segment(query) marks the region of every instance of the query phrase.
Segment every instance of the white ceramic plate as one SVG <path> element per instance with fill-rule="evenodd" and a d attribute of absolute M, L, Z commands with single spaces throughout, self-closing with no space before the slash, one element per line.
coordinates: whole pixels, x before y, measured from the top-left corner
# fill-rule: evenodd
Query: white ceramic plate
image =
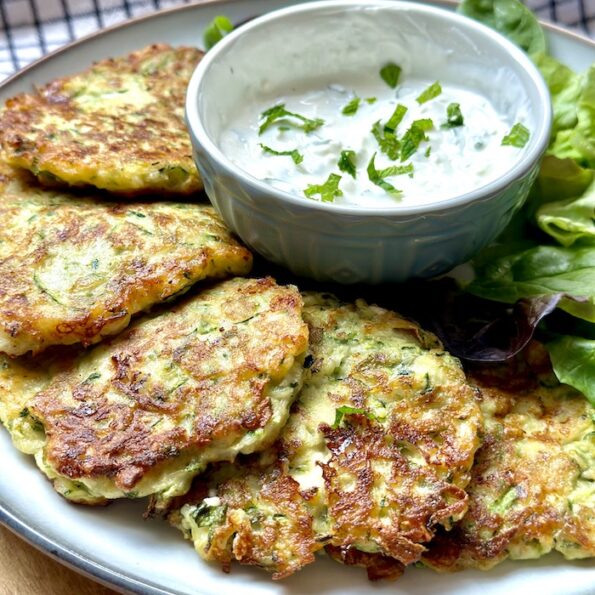
<path fill-rule="evenodd" d="M 352 595 L 369 592 L 390 594 L 493 595 L 497 594 L 588 595 L 595 593 L 595 566 L 592 561 L 569 562 L 557 555 L 550 555 L 539 561 L 506 563 L 487 573 L 471 571 L 450 575 L 438 575 L 426 569 L 411 568 L 397 583 L 370 584 L 362 570 L 344 567 L 324 558 L 285 581 L 273 583 L 265 572 L 235 565 L 230 576 L 201 561 L 181 535 L 162 521 L 142 521 L 144 502 L 118 502 L 109 507 L 93 509 L 75 506 L 58 497 L 30 459 L 16 452 L 6 432 L 0 430 L 0 521 L 42 550 L 74 568 L 124 592 L 148 594 L 213 595 L 291 595 L 307 593 L 326 595 Z M 168 42 L 172 44 L 200 44 L 204 27 L 216 14 L 226 14 L 236 23 L 270 10 L 294 3 L 286 0 L 208 0 L 199 4 L 171 10 L 133 21 L 75 43 L 38 62 L 5 82 L 0 88 L 0 101 L 56 77 L 79 71 L 95 60 L 128 52 L 153 42 Z M 552 27 L 548 31 L 552 53 L 577 70 L 584 70 L 595 61 L 595 43 Z"/>

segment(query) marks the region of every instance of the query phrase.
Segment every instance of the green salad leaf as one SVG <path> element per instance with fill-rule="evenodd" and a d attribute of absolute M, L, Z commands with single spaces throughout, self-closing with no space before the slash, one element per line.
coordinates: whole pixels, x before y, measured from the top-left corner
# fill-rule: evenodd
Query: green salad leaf
<path fill-rule="evenodd" d="M 595 252 L 595 184 L 592 184 L 580 198 L 546 203 L 539 208 L 536 215 L 536 220 L 540 228 L 551 236 L 558 242 L 564 246 L 570 246 L 579 241 L 589 241 L 593 243 L 593 248 Z"/>
<path fill-rule="evenodd" d="M 543 54 L 538 54 L 532 58 L 540 71 L 549 89 L 552 102 L 553 110 L 552 138 L 560 131 L 574 128 L 578 122 L 577 109 L 578 101 L 582 91 L 584 77 L 576 73 L 550 56 Z"/>
<path fill-rule="evenodd" d="M 595 169 L 595 64 L 587 72 L 584 78 L 580 93 L 576 102 L 576 125 L 572 128 L 563 129 L 558 131 L 547 152 L 560 158 L 570 158 L 576 160 L 579 164 Z M 557 113 L 554 111 L 554 119 Z M 569 122 L 571 117 L 567 115 Z"/>
<path fill-rule="evenodd" d="M 534 14 L 518 0 L 463 0 L 458 8 L 459 12 L 496 30 L 515 43 L 528 53 L 532 55 L 537 53 L 546 52 L 547 48 L 545 34 Z"/>
<path fill-rule="evenodd" d="M 584 394 L 593 406 L 595 406 L 595 340 L 567 335 L 558 338 L 546 345 L 549 352 L 555 374 L 560 381 L 571 386 Z"/>
<path fill-rule="evenodd" d="M 527 203 L 494 245 L 483 251 L 475 260 L 475 279 L 465 288 L 471 293 L 487 299 L 518 305 L 521 300 L 551 296 L 560 309 L 545 321 L 540 321 L 541 329 L 549 339 L 546 344 L 557 379 L 582 392 L 595 406 L 595 268 L 595 64 L 584 74 L 578 74 L 546 53 L 545 36 L 538 22 L 526 7 L 517 0 L 462 0 L 459 11 L 494 28 L 528 52 L 540 70 L 549 88 L 553 109 L 553 123 L 550 144 Z"/>
<path fill-rule="evenodd" d="M 542 163 L 538 177 L 532 191 L 532 197 L 531 202 L 541 204 L 547 202 L 579 197 L 587 190 L 593 180 L 593 170 L 582 168 L 573 159 L 561 159 L 551 155 L 546 155 Z"/>
<path fill-rule="evenodd" d="M 498 255 L 495 250 L 476 261 L 476 278 L 465 288 L 471 293 L 484 298 L 509 303 L 513 303 L 522 298 L 545 296 L 562 293 L 574 298 L 586 298 L 580 301 L 566 298 L 561 299 L 559 307 L 573 315 L 595 323 L 595 251 L 592 246 L 580 247 L 562 247 L 542 245 L 526 249 L 506 253 L 506 247 L 502 247 Z"/>

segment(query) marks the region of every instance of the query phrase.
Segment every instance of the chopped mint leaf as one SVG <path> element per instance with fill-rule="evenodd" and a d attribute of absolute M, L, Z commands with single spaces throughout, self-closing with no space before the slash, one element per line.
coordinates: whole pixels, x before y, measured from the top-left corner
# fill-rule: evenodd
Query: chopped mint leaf
<path fill-rule="evenodd" d="M 348 405 L 344 405 L 338 408 L 335 413 L 335 420 L 331 428 L 334 430 L 341 426 L 341 422 L 342 422 L 345 415 L 365 415 L 369 419 L 375 419 L 371 413 L 367 413 L 365 409 L 361 409 L 358 407 L 351 407 Z"/>
<path fill-rule="evenodd" d="M 397 85 L 401 74 L 402 69 L 394 63 L 390 62 L 380 69 L 380 74 L 381 78 L 385 81 L 388 86 L 394 89 Z"/>
<path fill-rule="evenodd" d="M 420 105 L 425 103 L 438 96 L 442 93 L 442 89 L 440 84 L 437 80 L 427 88 L 418 96 L 416 100 Z"/>
<path fill-rule="evenodd" d="M 433 128 L 433 123 L 431 119 L 426 118 L 413 121 L 411 126 L 402 139 L 401 161 L 404 161 L 416 152 L 421 142 L 428 139 L 425 132 Z"/>
<path fill-rule="evenodd" d="M 426 158 L 429 158 L 431 153 L 431 146 L 428 146 L 424 154 Z"/>
<path fill-rule="evenodd" d="M 407 174 L 412 175 L 414 171 L 414 167 L 412 163 L 400 166 L 390 166 L 381 170 L 377 172 L 379 177 L 383 178 L 387 177 Z"/>
<path fill-rule="evenodd" d="M 460 103 L 450 103 L 447 107 L 447 121 L 441 126 L 444 128 L 451 128 L 458 127 L 464 125 L 464 119 L 460 109 Z"/>
<path fill-rule="evenodd" d="M 372 157 L 367 168 L 368 177 L 372 183 L 380 187 L 395 198 L 400 196 L 402 192 L 386 181 L 384 178 L 390 175 L 399 175 L 399 173 L 391 173 L 393 168 L 386 168 L 383 170 L 376 170 L 375 163 L 376 152 Z M 404 170 L 402 173 L 407 173 Z"/>
<path fill-rule="evenodd" d="M 520 123 L 515 123 L 508 135 L 504 136 L 502 140 L 501 145 L 505 145 L 512 146 L 519 148 L 523 148 L 527 143 L 530 137 L 530 132 L 524 125 Z"/>
<path fill-rule="evenodd" d="M 402 104 L 398 104 L 395 109 L 393 113 L 387 122 L 384 127 L 385 132 L 394 132 L 402 120 L 408 110 L 408 108 Z"/>
<path fill-rule="evenodd" d="M 381 125 L 380 120 L 373 125 L 372 133 L 377 141 L 381 151 L 391 159 L 395 160 L 399 157 L 400 144 L 394 133 L 387 130 Z"/>
<path fill-rule="evenodd" d="M 307 133 L 311 132 L 319 128 L 324 124 L 324 120 L 318 118 L 314 119 L 309 119 L 299 114 L 285 110 L 285 104 L 279 104 L 264 111 L 259 118 L 265 121 L 261 123 L 259 130 L 259 135 L 275 123 L 281 121 L 287 124 L 291 124 L 296 127 L 302 129 Z M 289 121 L 286 120 L 289 118 L 300 120 L 301 124 Z"/>
<path fill-rule="evenodd" d="M 215 45 L 235 28 L 228 18 L 224 16 L 216 16 L 206 28 L 203 35 L 203 39 L 205 47 L 208 50 L 215 46 Z"/>
<path fill-rule="evenodd" d="M 369 97 L 364 100 L 369 104 L 374 104 L 377 100 L 377 98 L 375 97 Z"/>
<path fill-rule="evenodd" d="M 339 197 L 343 195 L 343 193 L 339 188 L 339 183 L 341 179 L 341 176 L 337 174 L 331 173 L 325 182 L 320 185 L 309 185 L 304 192 L 305 196 L 311 198 L 315 195 L 320 194 L 322 202 L 334 202 L 335 197 Z"/>
<path fill-rule="evenodd" d="M 278 151 L 271 148 L 261 143 L 260 145 L 264 152 L 268 153 L 272 155 L 281 156 L 290 156 L 296 165 L 299 165 L 303 160 L 303 156 L 297 149 L 285 151 Z"/>
<path fill-rule="evenodd" d="M 355 151 L 351 150 L 345 150 L 341 152 L 340 158 L 338 162 L 338 166 L 340 170 L 349 174 L 355 179 L 356 177 L 356 155 Z"/>
<path fill-rule="evenodd" d="M 348 116 L 352 116 L 356 114 L 359 108 L 361 100 L 359 97 L 355 97 L 342 109 L 342 114 Z"/>

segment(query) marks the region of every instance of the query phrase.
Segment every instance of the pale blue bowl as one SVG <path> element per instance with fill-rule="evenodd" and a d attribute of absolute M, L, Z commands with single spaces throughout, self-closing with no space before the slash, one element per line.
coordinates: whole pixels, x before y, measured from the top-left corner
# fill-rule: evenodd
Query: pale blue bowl
<path fill-rule="evenodd" d="M 336 0 L 301 4 L 260 17 L 225 38 L 202 59 L 191 80 L 187 94 L 186 115 L 198 166 L 210 200 L 226 222 L 246 244 L 270 260 L 302 276 L 345 283 L 399 282 L 412 278 L 425 278 L 441 274 L 464 262 L 488 244 L 501 232 L 527 197 L 550 137 L 551 105 L 548 90 L 536 67 L 522 51 L 492 30 L 462 16 L 436 7 L 404 2 L 379 0 L 364 1 Z M 280 61 L 297 52 L 303 58 L 305 71 L 319 53 L 331 51 L 338 61 L 346 51 L 361 67 L 378 68 L 378 61 L 396 37 L 411 48 L 411 59 L 420 61 L 414 68 L 429 78 L 472 84 L 488 95 L 502 92 L 499 72 L 507 72 L 516 81 L 503 101 L 529 100 L 532 110 L 531 138 L 514 166 L 499 179 L 468 193 L 433 204 L 394 208 L 365 208 L 317 202 L 276 189 L 239 168 L 227 158 L 218 145 L 220 131 L 239 101 L 250 101 L 250 84 L 269 75 L 261 66 L 272 54 Z M 344 52 L 333 36 L 333 24 L 344 24 L 352 18 L 354 34 Z M 357 32 L 382 24 L 374 44 Z M 286 74 L 287 80 L 267 81 L 283 89 L 300 68 Z M 427 47 L 440 47 L 436 60 L 427 60 Z M 319 27 L 317 35 L 308 36 L 308 28 L 313 21 Z M 320 31 L 328 30 L 328 38 L 321 37 Z"/>

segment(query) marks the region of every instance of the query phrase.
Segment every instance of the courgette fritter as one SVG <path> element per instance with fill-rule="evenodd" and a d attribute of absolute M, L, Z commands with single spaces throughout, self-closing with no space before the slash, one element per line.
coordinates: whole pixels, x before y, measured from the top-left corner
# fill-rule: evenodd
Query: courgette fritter
<path fill-rule="evenodd" d="M 80 74 L 58 79 L 27 94 L 23 94 L 9 100 L 0 116 L 0 143 L 10 164 L 30 170 L 46 185 L 92 186 L 125 195 L 152 193 L 172 195 L 188 195 L 203 188 L 193 160 L 191 145 L 184 121 L 185 93 L 191 74 L 203 55 L 198 49 L 186 47 L 173 48 L 165 44 L 156 44 L 117 59 L 102 60 Z"/>
<path fill-rule="evenodd" d="M 545 352 L 539 344 L 534 344 L 526 354 L 529 365 L 523 365 L 517 374 L 509 365 L 475 372 L 474 379 L 481 388 L 481 407 L 485 420 L 482 445 L 477 453 L 470 484 L 467 488 L 470 498 L 469 511 L 451 532 L 437 535 L 424 557 L 424 563 L 439 571 L 449 571 L 470 568 L 489 569 L 506 559 L 535 559 L 555 550 L 569 559 L 595 557 L 595 410 L 583 396 L 573 389 L 559 383 L 552 372 Z"/>
<path fill-rule="evenodd" d="M 131 316 L 188 289 L 197 282 L 206 278 L 248 274 L 252 264 L 251 253 L 236 241 L 211 206 L 200 204 L 161 202 L 144 203 L 134 202 L 116 203 L 40 189 L 33 180 L 1 165 L 0 191 L 0 351 L 12 356 L 41 351 L 51 345 L 80 343 L 88 345 L 121 331 L 129 324 Z"/>
<path fill-rule="evenodd" d="M 192 494 L 175 503 L 169 520 L 181 529 L 204 559 L 219 562 L 228 570 L 232 561 L 260 566 L 273 573 L 274 578 L 284 578 L 315 559 L 315 553 L 325 547 L 340 561 L 367 567 L 370 578 L 399 575 L 404 565 L 418 561 L 438 525 L 449 526 L 467 511 L 466 486 L 478 440 L 480 412 L 458 360 L 446 353 L 436 337 L 392 312 L 365 303 L 345 304 L 326 294 L 308 294 L 305 299 L 304 318 L 310 327 L 310 345 L 303 387 L 279 440 L 264 453 L 243 459 L 232 465 L 217 465 L 195 481 Z"/>
<path fill-rule="evenodd" d="M 293 286 L 279 286 L 271 279 L 234 279 L 220 283 L 170 309 L 139 320 L 119 336 L 78 356 L 67 368 L 53 376 L 45 388 L 27 397 L 0 390 L 0 399 L 9 413 L 4 420 L 17 448 L 34 456 L 38 465 L 53 482 L 57 491 L 70 500 L 93 505 L 114 498 L 155 495 L 157 502 L 187 492 L 193 477 L 212 461 L 231 461 L 239 453 L 250 453 L 273 442 L 287 418 L 291 402 L 301 386 L 303 359 L 308 342 L 308 329 L 301 316 L 303 299 Z M 37 380 L 22 384 L 37 389 Z M 9 404 L 17 398 L 20 411 Z"/>
<path fill-rule="evenodd" d="M 27 404 L 33 396 L 48 386 L 54 376 L 67 369 L 75 360 L 80 350 L 67 348 L 50 349 L 40 356 L 26 356 L 14 359 L 0 353 L 0 421 L 21 445 L 21 451 L 34 452 L 39 443 L 39 436 L 28 432 L 24 435 L 20 434 L 20 420 L 31 416 Z M 36 429 L 41 429 L 39 422 Z M 32 438 L 32 442 L 27 441 Z"/>

